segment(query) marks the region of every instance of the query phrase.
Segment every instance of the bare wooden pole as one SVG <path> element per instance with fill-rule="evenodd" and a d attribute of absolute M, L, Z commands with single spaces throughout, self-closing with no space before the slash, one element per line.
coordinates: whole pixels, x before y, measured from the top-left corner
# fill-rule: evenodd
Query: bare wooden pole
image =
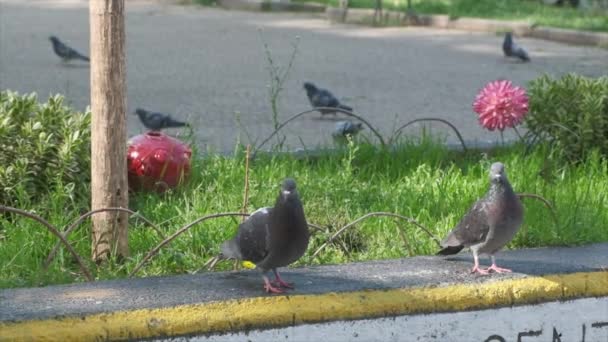
<path fill-rule="evenodd" d="M 92 210 L 107 207 L 128 207 L 128 196 L 126 150 L 126 90 L 124 0 L 89 0 L 90 18 L 90 40 L 91 66 L 90 70 L 92 123 L 91 146 L 91 172 Z M 107 260 L 115 247 L 118 256 L 127 257 L 129 252 L 128 247 L 127 214 L 123 212 L 104 212 L 93 217 L 92 244 L 92 259 L 99 263 Z"/>

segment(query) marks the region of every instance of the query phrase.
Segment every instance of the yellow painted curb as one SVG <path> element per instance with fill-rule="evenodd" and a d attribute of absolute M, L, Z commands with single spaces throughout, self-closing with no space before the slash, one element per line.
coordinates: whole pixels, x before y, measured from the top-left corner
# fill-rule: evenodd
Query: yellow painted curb
<path fill-rule="evenodd" d="M 305 323 L 409 314 L 466 310 L 536 303 L 582 297 L 595 297 L 608 296 L 608 271 L 540 276 L 471 284 L 382 290 L 371 290 L 313 295 L 271 296 L 181 306 L 157 309 L 143 309 L 75 317 L 5 323 L 0 323 L 0 341 L 59 341 L 120 340 L 244 330 L 250 328 L 277 327 Z"/>

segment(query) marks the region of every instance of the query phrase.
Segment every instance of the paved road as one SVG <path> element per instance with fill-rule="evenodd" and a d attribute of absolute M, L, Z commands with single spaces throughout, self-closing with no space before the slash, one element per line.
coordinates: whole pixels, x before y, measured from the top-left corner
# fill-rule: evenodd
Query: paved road
<path fill-rule="evenodd" d="M 286 269 L 282 272 L 284 278 L 295 283 L 298 287 L 289 294 L 318 294 L 330 292 L 344 292 L 368 289 L 388 289 L 421 286 L 431 287 L 455 284 L 481 283 L 501 279 L 520 278 L 529 275 L 562 274 L 608 269 L 608 243 L 602 243 L 574 248 L 544 248 L 507 251 L 498 255 L 499 265 L 513 269 L 517 273 L 486 276 L 470 275 L 469 270 L 473 263 L 468 253 L 447 258 L 437 257 L 420 257 L 346 264 Z M 258 270 L 237 272 L 217 272 L 167 277 L 156 277 L 77 284 L 32 288 L 0 290 L 0 322 L 62 316 L 75 316 L 114 311 L 169 307 L 184 304 L 206 303 L 216 301 L 264 296 L 261 286 L 262 281 Z M 487 264 L 488 259 L 484 258 L 481 264 Z"/>
<path fill-rule="evenodd" d="M 139 106 L 172 113 L 194 123 L 199 141 L 221 151 L 232 151 L 235 141 L 260 140 L 273 130 L 268 93 L 269 74 L 259 28 L 268 43 L 276 62 L 282 65 L 286 63 L 296 36 L 300 37 L 299 52 L 279 103 L 280 119 L 309 108 L 301 84 L 307 79 L 328 87 L 388 135 L 395 125 L 414 118 L 432 116 L 450 119 L 468 139 L 495 139 L 498 135 L 480 130 L 471 109 L 471 103 L 478 89 L 491 79 L 508 78 L 521 85 L 543 73 L 558 74 L 574 72 L 592 76 L 604 75 L 608 69 L 608 51 L 596 48 L 578 47 L 531 39 L 522 39 L 521 43 L 530 49 L 534 61 L 528 65 L 505 61 L 500 52 L 501 37 L 491 34 L 418 28 L 388 28 L 382 29 L 330 24 L 322 18 L 304 14 L 248 13 L 192 6 L 177 6 L 148 1 L 129 0 L 127 6 L 127 40 L 128 106 L 130 111 Z M 64 93 L 75 108 L 84 108 L 89 102 L 89 68 L 85 65 L 63 66 L 53 54 L 47 36 L 54 33 L 82 51 L 88 52 L 88 0 L 0 0 L 0 88 L 26 92 L 37 91 L 43 98 L 50 93 Z M 333 126 L 333 121 L 304 117 L 289 127 L 291 145 L 300 147 L 299 135 L 309 148 L 326 140 Z M 135 118 L 130 115 L 128 125 L 131 134 L 143 131 Z M 438 125 L 436 131 L 449 132 Z M 238 116 L 243 128 L 236 126 Z M 419 133 L 419 127 L 409 133 Z"/>

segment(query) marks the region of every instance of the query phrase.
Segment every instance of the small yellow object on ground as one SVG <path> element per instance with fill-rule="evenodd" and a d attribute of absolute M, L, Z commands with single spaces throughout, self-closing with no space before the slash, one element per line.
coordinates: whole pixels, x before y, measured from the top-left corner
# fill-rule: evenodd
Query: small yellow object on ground
<path fill-rule="evenodd" d="M 242 264 L 242 266 L 248 269 L 255 269 L 256 267 L 256 265 L 250 261 L 243 261 Z"/>

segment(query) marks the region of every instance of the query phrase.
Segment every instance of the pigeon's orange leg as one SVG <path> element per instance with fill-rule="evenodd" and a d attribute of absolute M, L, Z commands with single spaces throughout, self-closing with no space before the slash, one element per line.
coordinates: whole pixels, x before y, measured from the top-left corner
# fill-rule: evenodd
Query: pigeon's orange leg
<path fill-rule="evenodd" d="M 484 275 L 488 274 L 489 272 L 486 270 L 479 267 L 479 260 L 478 255 L 476 250 L 472 250 L 474 259 L 474 266 L 471 271 L 471 273 L 478 273 Z"/>
<path fill-rule="evenodd" d="M 276 269 L 273 269 L 273 273 L 275 274 L 275 282 L 274 280 L 273 285 L 275 285 L 286 288 L 293 289 L 294 287 L 292 283 L 288 283 L 283 280 Z"/>

